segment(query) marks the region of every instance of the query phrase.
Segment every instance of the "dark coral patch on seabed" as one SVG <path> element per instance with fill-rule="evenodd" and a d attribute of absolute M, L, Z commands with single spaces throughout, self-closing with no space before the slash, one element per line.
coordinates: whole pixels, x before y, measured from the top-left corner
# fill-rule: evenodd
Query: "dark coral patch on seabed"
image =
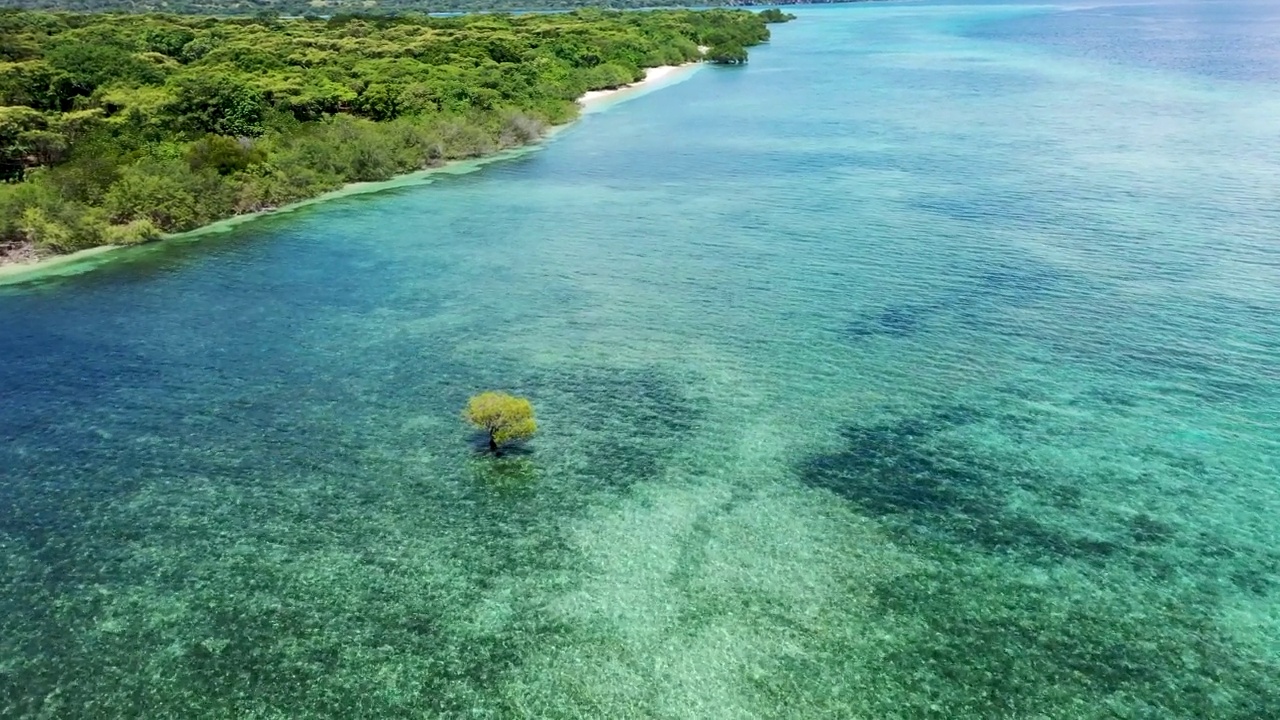
<path fill-rule="evenodd" d="M 1176 524 L 1145 513 L 1127 514 L 1092 503 L 1081 479 L 981 455 L 958 440 L 966 426 L 988 419 L 980 410 L 959 406 L 887 423 L 848 426 L 843 432 L 844 447 L 812 458 L 798 469 L 802 482 L 837 493 L 865 514 L 878 519 L 927 564 L 876 588 L 880 609 L 904 628 L 881 669 L 886 682 L 931 689 L 898 697 L 899 705 L 883 712 L 909 711 L 911 717 L 1052 717 L 1075 696 L 1112 698 L 1121 717 L 1223 718 L 1249 720 L 1280 716 L 1280 696 L 1274 692 L 1280 665 L 1235 642 L 1217 625 L 1222 606 L 1216 578 L 1224 576 L 1244 592 L 1268 591 L 1280 568 L 1280 555 L 1266 549 L 1181 532 Z"/>

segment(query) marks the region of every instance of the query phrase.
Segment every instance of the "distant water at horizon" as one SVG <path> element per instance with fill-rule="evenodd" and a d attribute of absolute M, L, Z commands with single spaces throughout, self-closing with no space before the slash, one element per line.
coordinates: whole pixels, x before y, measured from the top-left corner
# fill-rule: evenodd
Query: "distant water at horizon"
<path fill-rule="evenodd" d="M 0 287 L 0 718 L 718 718 L 1259 720 L 1280 717 L 1280 105 L 1280 11 L 1269 2 L 1154 2 L 1142 4 L 878 3 L 803 8 L 740 68 L 704 67 L 682 82 L 589 115 L 534 152 L 420 185 L 344 198 L 242 224 L 222 234 L 124 251 L 90 272 Z M 541 433 L 521 451 L 487 458 L 457 417 L 469 395 L 495 387 L 532 398 Z"/>

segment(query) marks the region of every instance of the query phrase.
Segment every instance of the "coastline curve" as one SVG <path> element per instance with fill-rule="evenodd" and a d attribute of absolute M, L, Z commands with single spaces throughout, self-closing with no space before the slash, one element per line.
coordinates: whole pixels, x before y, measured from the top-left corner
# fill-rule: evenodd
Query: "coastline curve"
<path fill-rule="evenodd" d="M 55 255 L 32 262 L 0 264 L 0 287 L 27 283 L 49 278 L 71 276 L 91 271 L 104 264 L 134 253 L 144 252 L 175 243 L 195 241 L 207 235 L 225 232 L 239 225 L 265 217 L 292 212 L 309 206 L 350 196 L 368 194 L 405 187 L 430 184 L 443 175 L 462 175 L 477 171 L 489 164 L 517 158 L 542 149 L 564 130 L 571 127 L 584 116 L 604 111 L 618 104 L 679 83 L 691 77 L 703 64 L 695 62 L 676 66 L 663 66 L 646 69 L 646 77 L 634 83 L 613 89 L 587 92 L 577 100 L 581 110 L 574 120 L 551 128 L 535 142 L 476 158 L 450 161 L 442 165 L 396 176 L 382 181 L 350 183 L 334 190 L 281 206 L 233 216 L 187 231 L 165 235 L 153 241 L 136 245 L 102 245 L 63 255 Z"/>

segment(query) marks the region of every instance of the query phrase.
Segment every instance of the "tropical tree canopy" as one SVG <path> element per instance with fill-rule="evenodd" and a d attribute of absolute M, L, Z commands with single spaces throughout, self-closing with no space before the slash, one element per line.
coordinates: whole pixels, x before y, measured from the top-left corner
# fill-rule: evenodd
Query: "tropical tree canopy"
<path fill-rule="evenodd" d="M 235 214 L 256 211 L 311 197 L 351 182 L 380 180 L 454 159 L 479 156 L 539 139 L 547 127 L 574 119 L 582 93 L 627 84 L 644 77 L 644 68 L 702 60 L 699 46 L 746 47 L 766 40 L 769 33 L 761 16 L 744 10 L 620 12 L 591 9 L 568 13 L 439 17 L 335 15 L 329 18 L 218 18 L 165 15 L 109 15 L 0 10 L 0 249 L 19 243 L 37 251 L 61 252 L 186 230 Z"/>
<path fill-rule="evenodd" d="M 528 399 L 494 391 L 488 391 L 472 397 L 463 413 L 464 419 L 476 428 L 488 433 L 490 449 L 496 451 L 499 446 L 515 440 L 525 439 L 533 435 L 537 428 L 532 405 Z"/>

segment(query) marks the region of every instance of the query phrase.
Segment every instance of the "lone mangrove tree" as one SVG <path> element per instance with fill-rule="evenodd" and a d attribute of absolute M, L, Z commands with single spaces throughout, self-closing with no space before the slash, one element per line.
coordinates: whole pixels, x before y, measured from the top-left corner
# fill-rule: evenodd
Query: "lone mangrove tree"
<path fill-rule="evenodd" d="M 488 446 L 491 453 L 498 454 L 502 445 L 514 441 L 529 438 L 535 433 L 537 428 L 532 405 L 528 399 L 514 396 L 501 392 L 489 391 L 472 397 L 463 413 L 464 419 L 478 429 L 488 433 Z"/>

